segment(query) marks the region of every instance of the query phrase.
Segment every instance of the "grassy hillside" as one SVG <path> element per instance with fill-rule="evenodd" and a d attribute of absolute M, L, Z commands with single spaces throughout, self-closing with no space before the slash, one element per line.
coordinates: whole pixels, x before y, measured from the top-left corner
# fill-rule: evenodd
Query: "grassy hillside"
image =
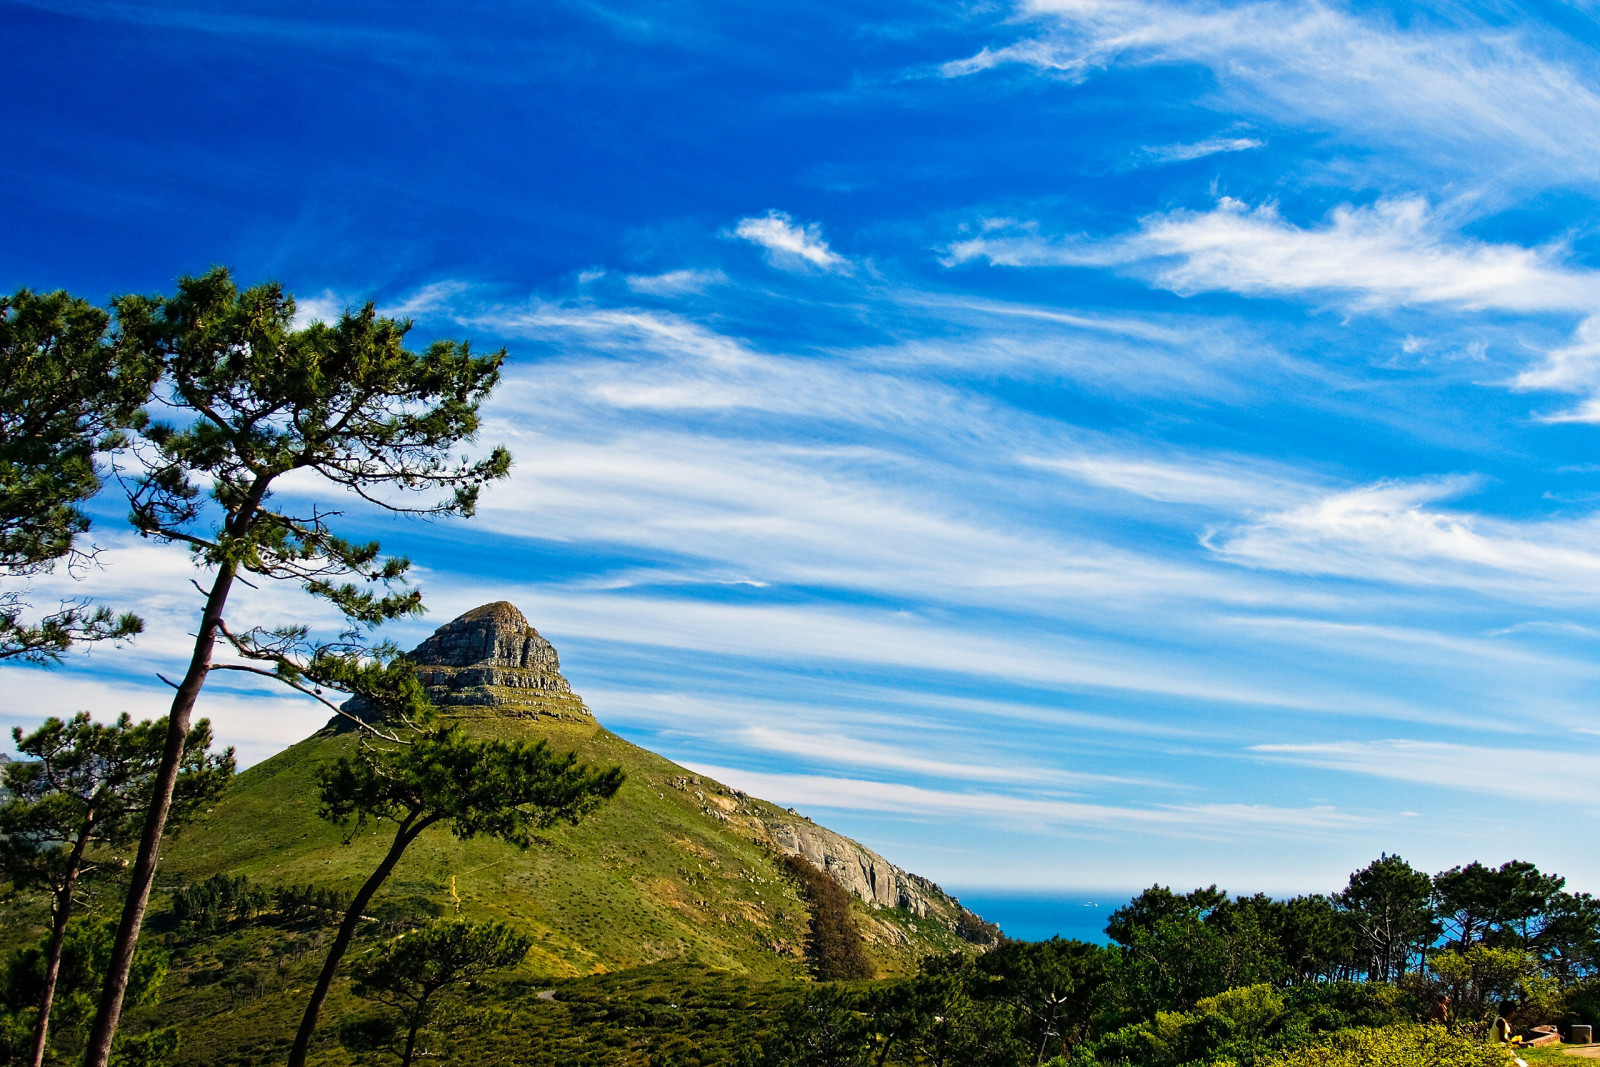
<path fill-rule="evenodd" d="M 778 863 L 785 852 L 801 851 L 856 895 L 855 911 L 873 963 L 885 975 L 909 972 L 922 955 L 959 948 L 964 910 L 933 885 L 907 875 L 878 856 L 798 816 L 694 774 L 601 728 L 560 673 L 557 652 L 509 602 L 476 608 L 442 627 L 410 655 L 435 701 L 473 736 L 513 740 L 539 739 L 601 766 L 620 766 L 628 777 L 618 796 L 576 827 L 556 827 L 527 852 L 488 839 L 460 843 L 438 826 L 415 842 L 385 888 L 388 899 L 415 897 L 472 919 L 499 919 L 538 937 L 529 968 L 548 976 L 582 975 L 682 958 L 763 978 L 801 976 L 808 917 L 797 888 Z M 217 874 L 242 875 L 270 885 L 309 884 L 352 891 L 375 866 L 393 828 L 372 824 L 348 838 L 317 816 L 316 770 L 356 743 L 353 734 L 332 726 L 240 775 L 216 808 L 168 848 L 163 860 L 162 883 L 182 886 Z"/>
<path fill-rule="evenodd" d="M 850 906 L 872 965 L 883 978 L 912 972 L 922 956 L 965 948 L 980 923 L 934 886 L 803 817 L 698 776 L 603 729 L 560 675 L 555 652 L 508 603 L 480 608 L 443 627 L 412 655 L 442 711 L 476 737 L 546 741 L 597 765 L 622 767 L 627 780 L 614 798 L 577 826 L 555 826 L 526 851 L 489 839 L 458 842 L 440 825 L 413 843 L 372 906 L 351 956 L 357 957 L 421 918 L 440 914 L 503 922 L 534 937 L 535 946 L 517 972 L 499 978 L 472 1040 L 478 1061 L 532 1062 L 530 1048 L 603 1044 L 550 1062 L 624 1063 L 647 1044 L 687 1026 L 734 1034 L 725 1021 L 754 1003 L 777 1004 L 809 974 L 805 953 L 810 917 L 800 888 L 782 866 L 785 853 L 803 852 L 854 894 Z M 216 806 L 165 845 L 147 940 L 174 953 L 161 1005 L 132 1013 L 132 1026 L 179 1025 L 185 1064 L 275 1062 L 286 1048 L 328 938 L 328 920 L 271 914 L 199 933 L 175 923 L 170 895 L 219 874 L 265 889 L 308 885 L 349 894 L 367 877 L 392 838 L 393 826 L 377 822 L 346 833 L 318 817 L 317 770 L 358 743 L 353 731 L 332 725 L 239 775 Z M 335 1038 L 340 1024 L 368 1007 L 350 997 L 347 977 L 334 988 L 319 1041 L 321 1063 L 353 1063 Z M 19 944 L 40 936 L 44 916 L 36 901 L 18 900 L 7 910 L 7 940 Z M 529 1026 L 546 1034 L 534 1047 L 525 1040 Z"/>
<path fill-rule="evenodd" d="M 419 896 L 472 919 L 501 919 L 539 938 L 529 965 L 550 976 L 601 972 L 683 956 L 768 977 L 800 974 L 806 915 L 793 887 L 778 874 L 756 813 L 782 814 L 762 801 L 743 801 L 726 823 L 705 814 L 694 795 L 671 784 L 689 773 L 593 724 L 477 715 L 465 720 L 474 735 L 539 736 L 599 764 L 622 766 L 629 778 L 617 796 L 583 824 L 547 831 L 544 842 L 525 852 L 489 839 L 460 843 L 438 826 L 415 842 L 385 888 L 386 897 Z M 317 817 L 316 768 L 353 744 L 352 735 L 326 730 L 245 772 L 207 819 L 174 842 L 163 866 L 163 884 L 184 884 L 223 872 L 281 886 L 306 882 L 351 891 L 372 870 L 393 832 L 379 823 L 363 828 L 347 843 L 338 829 Z M 709 783 L 696 788 L 722 800 L 730 793 Z M 886 952 L 883 965 L 895 970 L 902 952 Z"/>
<path fill-rule="evenodd" d="M 424 834 L 408 852 L 373 908 L 374 922 L 358 952 L 382 938 L 381 915 L 420 901 L 473 920 L 500 920 L 536 936 L 536 946 L 512 983 L 517 1024 L 494 1039 L 507 1062 L 527 1062 L 533 1048 L 552 1049 L 547 1040 L 528 1044 L 520 1032 L 533 1023 L 581 1042 L 603 1032 L 614 1045 L 570 1054 L 567 1062 L 628 1063 L 627 1050 L 645 1037 L 609 1019 L 585 977 L 644 967 L 646 975 L 712 975 L 743 990 L 791 987 L 808 973 L 803 951 L 809 917 L 796 885 L 781 870 L 771 828 L 805 820 L 692 773 L 587 721 L 516 716 L 513 708 L 456 710 L 475 736 L 540 737 L 598 763 L 624 767 L 628 780 L 612 801 L 580 825 L 555 828 L 527 852 L 491 840 L 457 841 L 439 827 Z M 329 728 L 241 774 L 218 805 L 168 848 L 159 880 L 166 891 L 218 874 L 245 875 L 264 886 L 303 884 L 351 891 L 373 868 L 393 828 L 371 824 L 348 839 L 317 815 L 315 779 L 318 766 L 354 745 L 353 734 Z M 267 925 L 179 946 L 160 1008 L 141 1015 L 140 1023 L 178 1023 L 184 1036 L 183 1063 L 260 1063 L 280 1057 L 313 975 L 326 931 Z M 884 976 L 910 972 L 920 956 L 964 947 L 946 915 L 917 916 L 856 901 L 852 905 L 872 960 Z M 350 1062 L 335 1038 L 339 1020 L 363 1009 L 339 983 L 320 1044 L 326 1064 Z M 561 988 L 564 1000 L 589 997 L 590 1007 L 557 1006 L 532 995 L 540 988 Z M 651 1009 L 693 1029 L 693 1019 L 677 1006 L 687 992 Z M 150 932 L 163 930 L 159 913 Z"/>

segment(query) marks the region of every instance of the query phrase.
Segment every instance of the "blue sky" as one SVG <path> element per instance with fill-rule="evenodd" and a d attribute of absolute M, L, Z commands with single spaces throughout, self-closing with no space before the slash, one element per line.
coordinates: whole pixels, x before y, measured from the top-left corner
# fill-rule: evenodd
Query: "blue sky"
<path fill-rule="evenodd" d="M 64 288 L 100 300 L 224 262 L 244 280 L 280 279 L 310 320 L 367 299 L 416 321 L 416 340 L 451 335 L 512 352 L 483 440 L 508 444 L 518 467 L 470 523 L 404 524 L 352 510 L 351 526 L 414 558 L 432 614 L 393 630 L 402 644 L 484 600 L 512 599 L 561 650 L 568 675 L 605 723 L 637 742 L 812 815 L 949 886 L 990 890 L 1127 889 L 1155 882 L 1283 891 L 1332 888 L 1383 850 L 1428 868 L 1523 857 L 1600 892 L 1600 858 L 1585 844 L 1600 805 L 1600 204 L 1600 8 L 1585 2 L 1480 6 L 1062 0 L 975 4 L 461 3 L 278 5 L 132 1 L 0 3 L 5 40 L 0 287 Z M 82 708 L 155 714 L 196 607 L 183 554 L 128 542 L 110 499 L 97 504 L 107 567 L 82 586 L 152 618 L 145 639 L 49 671 L 3 666 L 6 722 Z M 206 709 L 249 761 L 300 738 L 324 717 L 287 696 L 216 684 Z M 235 604 L 252 622 L 306 618 L 304 600 L 266 589 Z"/>

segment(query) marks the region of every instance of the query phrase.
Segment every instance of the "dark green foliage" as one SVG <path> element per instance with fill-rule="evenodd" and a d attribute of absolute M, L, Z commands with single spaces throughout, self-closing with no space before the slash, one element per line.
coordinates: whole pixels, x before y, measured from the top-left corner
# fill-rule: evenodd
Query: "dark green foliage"
<path fill-rule="evenodd" d="M 143 354 L 106 338 L 107 313 L 63 292 L 36 294 L 24 288 L 9 296 L 0 295 L 0 577 L 11 578 L 49 571 L 62 559 L 82 561 L 87 555 L 76 540 L 91 524 L 79 506 L 98 491 L 102 482 L 94 456 L 122 443 L 121 430 L 138 424 L 158 366 Z M 129 638 L 143 628 L 137 617 L 71 603 L 29 624 L 22 619 L 28 606 L 23 589 L 0 587 L 0 659 L 16 657 L 37 662 L 55 661 L 74 641 Z"/>
<path fill-rule="evenodd" d="M 217 875 L 200 883 L 175 889 L 171 897 L 172 916 L 180 932 L 192 936 L 215 932 L 234 922 L 248 922 L 262 915 L 273 903 L 272 894 L 265 888 L 254 884 L 245 876 L 229 877 L 225 875 Z"/>
<path fill-rule="evenodd" d="M 309 884 L 274 887 L 258 884 L 245 875 L 233 876 L 219 874 L 199 882 L 174 889 L 169 900 L 172 931 L 180 939 L 190 941 L 219 933 L 236 926 L 269 920 L 288 926 L 335 923 L 350 906 L 350 894 Z M 410 927 L 416 922 L 395 922 L 387 913 L 383 918 L 393 923 L 395 933 Z"/>
<path fill-rule="evenodd" d="M 1283 924 L 1282 904 L 1262 898 L 1241 898 L 1234 902 L 1213 886 L 1180 896 L 1159 885 L 1146 891 L 1111 916 L 1106 930 L 1121 951 L 1114 956 L 1120 1006 L 1127 1019 L 1148 1019 L 1158 1010 L 1189 1010 L 1201 1000 L 1234 987 L 1277 980 L 1284 971 L 1281 948 L 1274 931 Z"/>
<path fill-rule="evenodd" d="M 962 909 L 957 917 L 956 933 L 963 940 L 971 944 L 986 946 L 996 944 L 1001 938 L 1000 928 L 996 924 L 986 921 L 969 910 Z"/>
<path fill-rule="evenodd" d="M 211 670 L 243 670 L 265 675 L 325 701 L 317 687 L 339 681 L 387 686 L 398 672 L 391 647 L 366 648 L 357 640 L 362 628 L 421 611 L 421 593 L 404 585 L 409 561 L 382 555 L 378 543 L 347 540 L 330 523 L 341 513 L 318 505 L 284 508 L 274 494 L 280 478 L 316 476 L 380 508 L 417 515 L 471 514 L 482 485 L 509 473 L 510 457 L 502 448 L 474 461 L 457 451 L 478 432 L 478 407 L 497 383 L 504 353 L 475 357 L 465 345 L 441 340 L 419 354 L 403 346 L 410 325 L 377 316 L 370 304 L 333 324 L 294 329 L 294 301 L 272 283 L 240 291 L 224 268 L 183 279 L 173 297 L 128 296 L 115 300 L 120 346 L 160 370 L 155 394 L 178 418 L 148 423 L 133 454 L 139 468 L 129 479 L 130 520 L 141 535 L 185 547 L 197 564 L 212 571 L 188 665 L 172 702 L 167 754 L 129 878 L 130 887 L 85 1064 L 107 1067 L 128 966 L 147 906 L 175 773 L 172 756 Z M 330 603 L 348 620 L 349 629 L 332 644 L 311 642 L 306 627 L 250 628 L 223 621 L 233 582 L 245 574 L 296 583 L 305 593 Z M 252 664 L 212 662 L 219 639 Z"/>
<path fill-rule="evenodd" d="M 520 963 L 533 945 L 533 938 L 517 934 L 501 924 L 474 924 L 456 921 L 433 923 L 384 945 L 356 967 L 355 995 L 378 1001 L 392 1009 L 398 1023 L 383 1046 L 373 1045 L 381 1025 L 368 1024 L 354 1035 L 361 1048 L 385 1047 L 399 1058 L 401 1067 L 408 1067 L 419 1052 L 418 1037 L 425 1026 L 443 1035 L 461 1023 L 459 1005 L 452 1020 L 448 1007 L 440 1004 L 441 993 L 450 987 L 474 981 L 488 974 Z M 445 1007 L 446 1018 L 440 1018 L 440 1007 Z"/>
<path fill-rule="evenodd" d="M 165 722 L 134 723 L 126 713 L 110 725 L 94 723 L 85 712 L 66 721 L 52 718 L 26 737 L 19 728 L 12 732 L 18 751 L 32 759 L 5 764 L 0 779 L 6 799 L 0 805 L 0 871 L 18 888 L 44 890 L 48 895 L 53 920 L 35 1006 L 34 1063 L 43 1055 L 52 1018 L 60 956 L 73 909 L 100 874 L 135 837 L 150 800 L 167 733 Z M 201 807 L 215 801 L 234 771 L 232 750 L 212 755 L 209 723 L 202 719 L 185 736 L 170 818 L 176 828 L 187 822 Z"/>
<path fill-rule="evenodd" d="M 282 919 L 287 922 L 328 922 L 336 919 L 348 909 L 350 901 L 349 894 L 309 884 L 277 888 L 273 893 L 273 902 Z"/>
<path fill-rule="evenodd" d="M 847 1065 L 937 1065 L 941 1067 L 989 1067 L 1035 1065 L 1069 1053 L 1092 1034 L 1097 1000 L 1107 978 L 1106 951 L 1098 946 L 1058 938 L 1036 943 L 1009 941 L 975 959 L 963 954 L 927 958 L 917 976 L 891 983 L 820 986 L 788 1006 L 754 1058 L 764 1067 L 843 1067 Z"/>
<path fill-rule="evenodd" d="M 25 759 L 6 763 L 0 773 L 5 799 L 0 811 L 0 870 L 19 887 L 44 886 L 58 896 L 66 882 L 91 875 L 107 853 L 126 846 L 137 833 L 149 799 L 167 728 L 164 720 L 135 723 L 126 713 L 110 724 L 95 723 L 86 712 L 67 720 L 51 718 L 26 736 L 20 728 L 13 730 L 14 744 Z M 171 819 L 178 828 L 220 795 L 233 772 L 233 749 L 211 754 L 210 722 L 201 719 L 186 734 Z"/>
<path fill-rule="evenodd" d="M 785 868 L 798 882 L 811 911 L 811 923 L 806 946 L 807 957 L 817 978 L 824 981 L 845 980 L 874 977 L 875 972 L 866 956 L 860 932 L 850 914 L 850 896 L 833 878 L 800 856 L 786 856 L 783 861 Z"/>
<path fill-rule="evenodd" d="M 374 593 L 365 584 L 398 582 L 409 567 L 406 560 L 380 557 L 377 544 L 344 541 L 326 523 L 334 514 L 316 508 L 300 515 L 273 507 L 272 483 L 292 471 L 309 471 L 392 510 L 471 514 L 481 485 L 508 472 L 509 456 L 501 449 L 478 461 L 460 461 L 453 450 L 478 431 L 478 405 L 497 383 L 505 352 L 475 357 L 465 344 L 440 340 L 418 355 L 403 347 L 409 324 L 378 317 L 371 304 L 333 323 L 293 329 L 294 302 L 274 283 L 240 291 L 226 270 L 182 279 L 173 298 L 127 296 L 116 301 L 118 324 L 127 346 L 158 360 L 163 370 L 159 392 L 175 409 L 192 417 L 186 425 L 155 421 L 143 433 L 151 446 L 131 498 L 133 523 L 143 534 L 187 545 L 203 563 L 297 581 L 312 595 L 328 599 L 353 620 L 371 624 L 418 610 L 416 592 Z M 446 499 L 411 505 L 406 496 L 442 490 Z M 359 585 L 337 578 L 343 573 L 365 580 Z"/>
<path fill-rule="evenodd" d="M 395 835 L 385 856 L 355 895 L 341 923 L 303 1017 L 289 1059 L 291 1067 L 304 1064 L 321 1009 L 366 905 L 417 836 L 432 825 L 443 824 L 459 841 L 485 835 L 525 849 L 533 844 L 533 831 L 564 821 L 574 824 L 616 793 L 624 780 L 620 767 L 603 770 L 580 762 L 575 754 L 553 755 L 544 739 L 535 742 L 469 739 L 457 723 L 413 733 L 409 741 L 389 744 L 366 742 L 355 759 L 343 755 L 319 773 L 323 817 L 339 825 L 361 828 L 369 819 L 394 823 Z"/>
<path fill-rule="evenodd" d="M 341 826 L 362 826 L 369 820 L 388 821 L 412 836 L 431 824 L 444 823 L 456 838 L 467 841 L 481 833 L 525 848 L 532 844 L 532 831 L 563 821 L 575 823 L 616 792 L 623 780 L 620 769 L 602 770 L 579 762 L 574 754 L 554 754 L 545 741 L 527 742 L 469 739 L 455 723 L 415 734 L 405 745 L 366 744 L 355 758 L 341 756 L 319 775 L 324 817 Z"/>
<path fill-rule="evenodd" d="M 1101 995 L 1110 977 L 1109 954 L 1099 946 L 1057 937 L 1045 942 L 1003 941 L 998 947 L 978 957 L 975 967 L 990 982 L 978 987 L 979 998 L 1006 1004 L 1015 1016 L 1014 1030 L 1034 1052 L 1032 1063 L 1040 1064 L 1053 1055 L 1066 1054 L 1093 1034 L 1093 1016 L 1101 1005 Z"/>
<path fill-rule="evenodd" d="M 68 1059 L 82 1047 L 84 1029 L 94 1008 L 94 996 L 111 950 L 115 923 L 101 919 L 74 919 L 67 925 L 62 941 L 48 1049 L 60 1062 Z M 34 1035 L 37 1008 L 45 983 L 52 944 L 49 938 L 37 945 L 11 953 L 0 976 L 0 1064 L 26 1063 Z M 137 952 L 130 976 L 128 1000 L 133 1007 L 155 1005 L 167 975 L 169 956 L 159 949 L 149 948 Z M 158 1027 L 144 1035 L 129 1035 L 118 1042 L 118 1057 L 129 1056 L 129 1061 L 154 1065 L 168 1062 L 177 1042 L 176 1031 L 169 1027 Z M 163 1050 L 165 1058 L 151 1059 Z"/>
<path fill-rule="evenodd" d="M 858 1009 L 859 999 L 848 991 L 832 986 L 818 986 L 809 990 L 780 1015 L 776 1031 L 764 1044 L 757 1059 L 761 1067 L 864 1067 L 871 1062 L 874 1029 L 871 1017 Z"/>
<path fill-rule="evenodd" d="M 1367 867 L 1352 874 L 1348 887 L 1338 898 L 1339 904 L 1352 916 L 1358 935 L 1358 949 L 1368 961 L 1366 968 L 1369 977 L 1383 981 L 1396 979 L 1406 971 L 1412 957 L 1421 953 L 1439 934 L 1430 906 L 1434 883 L 1428 875 L 1413 868 L 1397 855 L 1384 854 Z"/>

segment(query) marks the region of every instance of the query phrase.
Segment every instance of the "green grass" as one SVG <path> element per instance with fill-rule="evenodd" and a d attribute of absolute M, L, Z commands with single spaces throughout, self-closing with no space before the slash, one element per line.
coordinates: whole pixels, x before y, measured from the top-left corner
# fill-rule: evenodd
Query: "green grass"
<path fill-rule="evenodd" d="M 674 960 L 616 973 L 540 981 L 516 976 L 460 991 L 441 1015 L 455 1021 L 447 1062 L 526 1067 L 563 1067 L 567 1065 L 701 1065 L 738 1063 L 740 1050 L 761 1038 L 781 1009 L 805 987 L 791 980 L 761 979 L 694 961 Z M 177 1024 L 183 1037 L 178 1066 L 260 1067 L 283 1062 L 317 962 L 312 952 L 279 968 L 274 958 L 288 932 L 253 927 L 205 942 L 176 957 L 161 1006 L 132 1015 L 128 1025 Z M 340 982 L 330 1001 L 311 1061 L 321 1067 L 347 1067 L 393 1061 L 380 1054 L 349 1052 L 338 1041 L 339 1023 L 379 1009 L 350 995 L 347 982 Z M 253 967 L 262 981 L 247 993 L 227 989 L 219 977 Z M 553 991 L 556 1000 L 540 999 L 540 991 Z"/>
<path fill-rule="evenodd" d="M 1583 1058 L 1568 1055 L 1566 1050 L 1575 1047 L 1584 1047 L 1567 1045 L 1562 1042 L 1546 1046 L 1514 1050 L 1514 1054 L 1525 1060 L 1532 1067 L 1553 1067 L 1557 1065 L 1564 1067 L 1579 1067 L 1588 1061 Z"/>
<path fill-rule="evenodd" d="M 740 797 L 707 778 L 685 790 L 673 784 L 691 773 L 591 723 L 557 722 L 481 711 L 461 719 L 472 734 L 508 738 L 545 737 L 556 750 L 576 750 L 586 761 L 623 767 L 628 779 L 614 799 L 579 825 L 552 828 L 527 852 L 492 840 L 457 841 L 439 826 L 414 842 L 385 888 L 386 896 L 421 896 L 471 920 L 501 920 L 537 938 L 525 970 L 531 978 L 601 973 L 685 957 L 766 980 L 802 978 L 807 909 L 778 864 L 766 822 L 793 818 L 765 801 Z M 316 768 L 353 746 L 352 734 L 329 731 L 320 733 L 242 773 L 216 808 L 168 846 L 159 878 L 167 888 L 226 872 L 273 885 L 310 883 L 349 891 L 360 885 L 388 843 L 393 828 L 375 823 L 346 836 L 317 816 Z M 855 902 L 873 961 L 884 975 L 908 973 L 921 956 L 962 947 L 944 921 L 917 919 L 898 909 L 871 909 Z"/>

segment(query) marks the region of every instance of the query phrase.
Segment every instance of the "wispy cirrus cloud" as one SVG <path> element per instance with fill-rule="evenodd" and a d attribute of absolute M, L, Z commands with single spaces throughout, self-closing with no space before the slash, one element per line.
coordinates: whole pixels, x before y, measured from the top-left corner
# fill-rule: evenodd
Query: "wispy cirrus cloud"
<path fill-rule="evenodd" d="M 632 291 L 654 296 L 680 296 L 685 294 L 702 292 L 712 286 L 728 282 L 727 276 L 720 270 L 694 269 L 678 269 L 654 275 L 627 275 L 626 285 Z"/>
<path fill-rule="evenodd" d="M 1570 344 L 1545 352 L 1543 362 L 1520 373 L 1513 381 L 1514 388 L 1526 390 L 1544 390 L 1587 395 L 1577 406 L 1569 410 L 1540 416 L 1544 422 L 1600 423 L 1600 315 L 1592 315 L 1580 323 Z"/>
<path fill-rule="evenodd" d="M 1346 138 L 1383 147 L 1417 167 L 1456 166 L 1486 181 L 1589 181 L 1596 175 L 1600 150 L 1600 91 L 1573 51 L 1532 31 L 1479 24 L 1459 10 L 1417 16 L 1403 27 L 1380 13 L 1358 13 L 1341 5 L 1315 2 L 1212 3 L 1147 0 L 1026 0 L 1017 10 L 1041 31 L 943 64 L 944 77 L 962 77 L 1014 64 L 1057 77 L 1080 81 L 1110 66 L 1198 65 L 1213 72 L 1219 106 L 1294 126 L 1336 130 Z"/>
<path fill-rule="evenodd" d="M 1275 744 L 1251 746 L 1250 751 L 1266 759 L 1298 765 L 1331 769 L 1473 793 L 1594 808 L 1600 804 L 1600 760 L 1591 755 L 1522 747 L 1478 746 L 1445 742 L 1401 740 L 1347 741 L 1313 744 Z"/>
<path fill-rule="evenodd" d="M 1144 146 L 1139 155 L 1145 160 L 1157 163 L 1188 162 L 1214 155 L 1246 151 L 1265 147 L 1266 142 L 1258 138 L 1234 137 L 1218 137 L 1190 143 L 1153 146 Z"/>
<path fill-rule="evenodd" d="M 692 769 L 775 801 L 810 808 L 893 812 L 919 819 L 954 813 L 1014 825 L 1018 822 L 1049 826 L 1108 828 L 1173 836 L 1276 836 L 1318 831 L 1329 832 L 1367 824 L 1370 819 L 1328 806 L 1294 808 L 1238 804 L 1201 804 L 1142 807 L 1101 805 L 976 791 L 963 792 L 839 777 L 765 773 L 697 763 Z"/>
<path fill-rule="evenodd" d="M 1303 574 L 1336 575 L 1353 579 L 1425 586 L 1451 586 L 1534 603 L 1590 602 L 1600 596 L 1600 552 L 1594 548 L 1600 524 L 1594 517 L 1562 522 L 1516 523 L 1438 507 L 1441 502 L 1467 494 L 1480 483 L 1474 477 L 1457 477 L 1385 482 L 1329 494 L 1313 501 L 1210 536 L 1207 543 L 1220 557 L 1249 566 Z"/>
<path fill-rule="evenodd" d="M 1588 312 L 1600 306 L 1600 272 L 1566 264 L 1561 250 L 1479 241 L 1457 235 L 1422 198 L 1413 197 L 1335 208 L 1323 226 L 1299 226 L 1281 216 L 1271 203 L 1253 208 L 1226 197 L 1210 212 L 1177 211 L 1147 217 L 1135 233 L 1099 241 L 1039 236 L 1036 227 L 998 226 L 949 246 L 949 262 L 983 259 L 995 265 L 1020 267 L 1057 265 L 1130 268 L 1148 277 L 1156 284 L 1184 295 L 1219 290 L 1251 295 L 1330 296 L 1365 307 L 1406 303 L 1445 305 L 1469 310 L 1500 309 L 1521 312 Z"/>
<path fill-rule="evenodd" d="M 851 268 L 849 260 L 831 249 L 823 237 L 819 223 L 798 224 L 788 213 L 774 209 L 761 216 L 746 217 L 739 221 L 733 231 L 734 235 L 766 249 L 770 260 L 776 265 L 790 269 L 808 267 L 835 273 L 848 273 Z"/>

